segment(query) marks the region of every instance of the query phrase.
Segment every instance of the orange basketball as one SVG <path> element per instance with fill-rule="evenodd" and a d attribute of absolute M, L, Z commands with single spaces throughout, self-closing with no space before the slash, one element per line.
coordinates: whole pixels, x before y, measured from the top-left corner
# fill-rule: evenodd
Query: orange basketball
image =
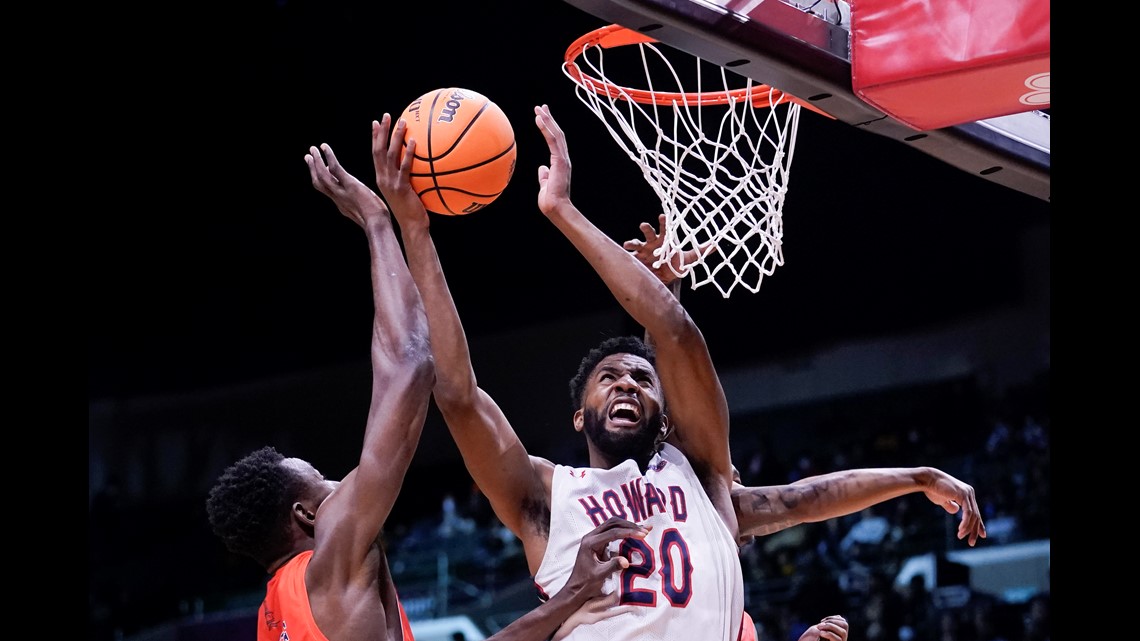
<path fill-rule="evenodd" d="M 416 141 L 415 155 L 411 167 L 411 184 L 428 211 L 446 215 L 460 215 L 474 212 L 493 202 L 506 189 L 514 170 L 517 152 L 514 133 L 510 122 L 500 107 L 483 95 L 474 91 L 453 87 L 433 90 L 416 99 L 402 112 L 407 124 L 404 145 L 409 137 Z"/>

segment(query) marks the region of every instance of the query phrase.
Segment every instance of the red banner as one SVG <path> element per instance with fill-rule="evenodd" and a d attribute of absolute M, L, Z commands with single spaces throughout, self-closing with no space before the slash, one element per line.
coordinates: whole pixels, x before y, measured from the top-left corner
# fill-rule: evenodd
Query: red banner
<path fill-rule="evenodd" d="M 1050 9 L 1048 0 L 851 0 L 851 51 L 853 90 L 864 101 L 910 127 L 921 131 L 1050 107 Z"/>

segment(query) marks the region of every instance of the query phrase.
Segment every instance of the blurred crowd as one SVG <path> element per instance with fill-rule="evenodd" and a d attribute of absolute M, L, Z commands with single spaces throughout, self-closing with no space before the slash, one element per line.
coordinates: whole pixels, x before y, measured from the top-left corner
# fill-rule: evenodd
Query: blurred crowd
<path fill-rule="evenodd" d="M 745 485 L 777 485 L 820 473 L 852 468 L 934 466 L 974 486 L 989 534 L 975 549 L 1049 539 L 1050 506 L 1048 377 L 991 399 L 968 381 L 862 399 L 733 419 L 733 455 Z M 907 559 L 931 554 L 943 561 L 946 552 L 970 549 L 955 537 L 958 519 L 915 492 L 841 519 L 802 525 L 760 538 L 741 550 L 746 605 L 764 641 L 795 641 L 806 627 L 828 614 L 841 614 L 849 620 L 851 641 L 1049 641 L 1050 607 L 1048 588 L 1003 594 L 977 592 L 953 573 L 897 580 Z M 122 505 L 111 482 L 91 506 L 91 602 L 92 641 L 122 639 L 159 621 L 203 617 L 213 612 L 255 612 L 265 578 L 250 564 L 218 554 L 197 503 L 138 506 Z M 429 516 L 391 523 L 385 535 L 395 581 L 412 620 L 465 613 L 490 634 L 538 602 L 518 540 L 498 521 L 485 498 L 468 478 L 440 489 L 443 498 Z M 585 464 L 585 451 L 569 457 L 570 464 Z"/>

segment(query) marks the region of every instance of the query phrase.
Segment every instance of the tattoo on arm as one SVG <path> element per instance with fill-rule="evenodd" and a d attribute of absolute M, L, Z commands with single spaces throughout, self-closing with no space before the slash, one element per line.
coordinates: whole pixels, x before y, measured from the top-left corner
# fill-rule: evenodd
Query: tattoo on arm
<path fill-rule="evenodd" d="M 749 529 L 750 533 L 759 536 L 771 534 L 804 522 L 806 514 L 797 512 L 805 501 L 817 503 L 821 503 L 831 488 L 829 482 L 822 480 L 801 485 L 757 487 L 747 488 L 733 492 L 732 497 L 735 509 L 743 522 L 753 524 Z"/>

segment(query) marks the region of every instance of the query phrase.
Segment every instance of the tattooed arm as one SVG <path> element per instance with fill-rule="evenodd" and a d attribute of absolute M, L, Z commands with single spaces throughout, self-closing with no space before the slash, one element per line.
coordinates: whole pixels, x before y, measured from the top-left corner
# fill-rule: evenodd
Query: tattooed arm
<path fill-rule="evenodd" d="M 763 536 L 803 523 L 813 523 L 848 515 L 897 497 L 916 492 L 923 492 L 929 500 L 952 514 L 963 511 L 958 530 L 958 539 L 968 539 L 969 546 L 974 546 L 978 538 L 986 538 L 986 533 L 973 487 L 936 468 L 928 467 L 909 468 L 866 468 L 842 471 L 805 478 L 788 485 L 751 487 L 735 484 L 732 493 L 732 501 L 738 517 L 741 535 Z"/>

